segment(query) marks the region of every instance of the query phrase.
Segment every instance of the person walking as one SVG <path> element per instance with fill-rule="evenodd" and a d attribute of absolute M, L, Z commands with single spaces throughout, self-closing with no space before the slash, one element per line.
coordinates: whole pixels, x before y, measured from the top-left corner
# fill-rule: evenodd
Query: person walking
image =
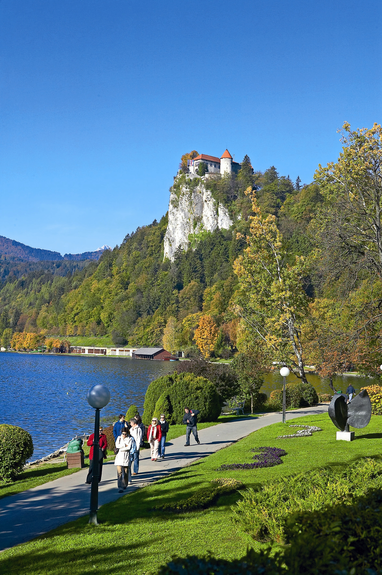
<path fill-rule="evenodd" d="M 347 388 L 346 393 L 348 396 L 348 402 L 346 403 L 350 403 L 352 400 L 353 396 L 356 392 L 355 388 L 350 384 Z"/>
<path fill-rule="evenodd" d="M 121 435 L 122 431 L 126 426 L 125 417 L 122 413 L 121 415 L 120 413 L 118 421 L 113 425 L 113 434 L 115 442 L 116 442 L 117 438 Z"/>
<path fill-rule="evenodd" d="M 160 458 L 164 459 L 165 453 L 165 449 L 166 437 L 169 430 L 169 424 L 166 420 L 165 418 L 165 414 L 161 414 L 159 423 L 161 430 L 160 452 L 159 454 Z"/>
<path fill-rule="evenodd" d="M 122 430 L 121 434 L 116 441 L 116 447 L 119 451 L 116 455 L 114 465 L 117 466 L 117 484 L 119 493 L 123 492 L 131 481 L 131 454 L 134 450 L 135 446 L 135 441 L 130 435 L 128 428 Z"/>
<path fill-rule="evenodd" d="M 130 422 L 130 435 L 135 439 L 136 448 L 133 454 L 132 460 L 133 464 L 133 468 L 132 475 L 137 475 L 139 471 L 139 463 L 140 449 L 142 441 L 142 431 L 138 424 L 136 419 L 134 417 Z"/>
<path fill-rule="evenodd" d="M 184 409 L 185 413 L 182 423 L 187 425 L 186 430 L 186 441 L 185 446 L 190 446 L 190 437 L 192 431 L 196 442 L 200 445 L 200 441 L 198 436 L 197 427 L 197 415 L 201 412 L 198 410 L 191 410 L 187 407 Z"/>
<path fill-rule="evenodd" d="M 99 429 L 99 455 L 98 478 L 98 482 L 100 482 L 102 475 L 103 459 L 107 459 L 107 440 L 106 436 L 103 432 L 103 428 L 101 426 Z M 94 441 L 94 433 L 89 436 L 87 443 L 90 447 L 89 458 L 90 462 L 88 475 L 87 476 L 86 483 L 91 484 L 93 477 L 93 463 Z"/>
<path fill-rule="evenodd" d="M 145 431 L 145 426 L 142 421 L 142 419 L 138 412 L 137 412 L 134 418 L 136 421 L 138 426 L 141 430 L 142 433 L 141 446 L 139 447 L 143 448 L 144 447 Z"/>
<path fill-rule="evenodd" d="M 159 424 L 157 418 L 153 417 L 151 424 L 148 428 L 147 434 L 147 438 L 150 445 L 151 451 L 151 461 L 157 461 L 158 457 L 158 452 L 161 439 L 161 428 Z"/>

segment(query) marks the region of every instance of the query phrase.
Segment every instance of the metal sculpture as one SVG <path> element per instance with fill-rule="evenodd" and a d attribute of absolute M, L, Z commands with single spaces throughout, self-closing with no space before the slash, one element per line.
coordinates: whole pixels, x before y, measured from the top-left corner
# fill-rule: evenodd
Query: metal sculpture
<path fill-rule="evenodd" d="M 370 421 L 371 415 L 371 404 L 370 399 L 366 390 L 362 390 L 351 402 L 347 403 L 347 397 L 343 394 L 336 394 L 332 399 L 328 411 L 330 417 L 336 427 L 340 429 L 340 433 L 337 433 L 337 439 L 344 439 L 350 441 L 354 438 L 354 432 L 350 432 L 349 426 L 354 427 L 358 429 L 366 427 Z"/>

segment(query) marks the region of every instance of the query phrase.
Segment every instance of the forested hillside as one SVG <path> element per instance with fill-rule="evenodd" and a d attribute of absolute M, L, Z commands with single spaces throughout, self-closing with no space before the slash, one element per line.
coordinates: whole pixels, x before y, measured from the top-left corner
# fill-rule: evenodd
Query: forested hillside
<path fill-rule="evenodd" d="M 313 363 L 326 375 L 352 368 L 375 374 L 380 363 L 382 245 L 381 234 L 382 185 L 380 172 L 381 146 L 380 126 L 352 132 L 345 124 L 343 151 L 337 163 L 318 168 L 314 183 L 307 185 L 278 174 L 274 166 L 263 173 L 253 173 L 249 168 L 238 175 L 220 176 L 207 181 L 214 197 L 227 206 L 235 222 L 231 229 L 200 233 L 186 252 L 179 250 L 173 262 L 163 259 L 163 240 L 167 225 L 167 216 L 126 236 L 120 247 L 105 252 L 99 261 L 61 277 L 48 272 L 27 273 L 21 278 L 3 283 L 0 293 L 0 336 L 5 329 L 15 331 L 39 331 L 48 335 L 111 335 L 114 344 L 144 346 L 163 345 L 171 351 L 201 349 L 206 357 L 212 354 L 227 357 L 238 351 L 255 349 L 257 364 L 264 366 L 274 360 L 286 362 L 304 380 L 304 364 Z M 250 167 L 249 157 L 243 164 Z"/>

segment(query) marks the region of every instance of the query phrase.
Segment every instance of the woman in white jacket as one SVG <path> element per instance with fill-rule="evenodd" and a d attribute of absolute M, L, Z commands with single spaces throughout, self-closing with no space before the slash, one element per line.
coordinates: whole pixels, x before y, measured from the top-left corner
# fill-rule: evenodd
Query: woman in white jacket
<path fill-rule="evenodd" d="M 123 492 L 131 481 L 131 460 L 130 453 L 134 452 L 135 442 L 131 436 L 127 428 L 123 429 L 122 433 L 117 439 L 115 445 L 118 450 L 114 463 L 117 467 L 118 487 L 119 493 Z"/>

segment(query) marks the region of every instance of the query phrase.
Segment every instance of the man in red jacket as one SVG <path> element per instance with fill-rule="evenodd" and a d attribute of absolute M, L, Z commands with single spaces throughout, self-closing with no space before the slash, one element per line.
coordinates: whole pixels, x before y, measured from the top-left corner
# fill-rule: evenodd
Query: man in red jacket
<path fill-rule="evenodd" d="M 103 432 L 103 428 L 100 426 L 99 433 L 99 462 L 98 477 L 99 482 L 101 481 L 103 461 L 103 459 L 107 457 L 107 440 L 106 436 Z M 90 462 L 88 475 L 87 476 L 86 483 L 91 484 L 93 477 L 93 457 L 94 433 L 89 436 L 87 443 L 90 448 L 89 458 Z"/>

